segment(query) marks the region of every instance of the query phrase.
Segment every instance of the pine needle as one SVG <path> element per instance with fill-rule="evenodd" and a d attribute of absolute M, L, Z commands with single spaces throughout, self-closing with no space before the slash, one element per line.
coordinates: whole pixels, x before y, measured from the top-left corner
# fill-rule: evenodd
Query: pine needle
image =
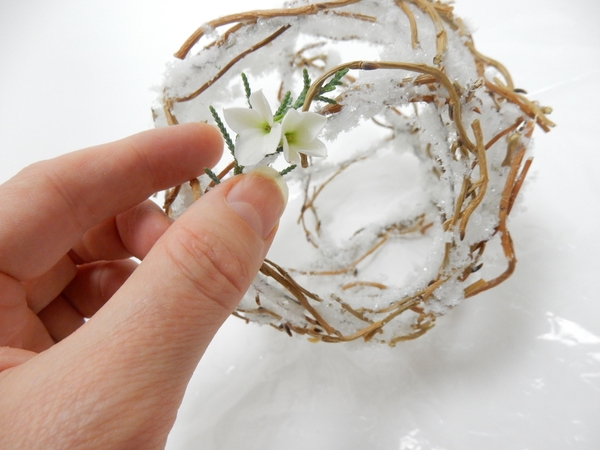
<path fill-rule="evenodd" d="M 212 170 L 208 168 L 204 168 L 204 171 L 214 183 L 216 185 L 220 184 L 221 181 L 217 176 Z"/>

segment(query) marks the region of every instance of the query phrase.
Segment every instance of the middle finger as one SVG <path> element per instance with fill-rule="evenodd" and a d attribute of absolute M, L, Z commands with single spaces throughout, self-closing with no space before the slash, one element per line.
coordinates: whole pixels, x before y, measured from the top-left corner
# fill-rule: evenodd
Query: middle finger
<path fill-rule="evenodd" d="M 95 314 L 114 294 L 128 278 L 138 266 L 133 260 L 125 260 L 93 263 L 84 265 L 78 268 L 78 274 L 62 293 L 62 297 L 66 300 L 84 317 L 88 318 Z"/>
<path fill-rule="evenodd" d="M 143 259 L 158 239 L 168 228 L 172 222 L 158 206 L 150 200 L 146 200 L 123 213 L 89 229 L 72 249 L 70 255 L 77 264 L 89 263 L 97 261 L 126 259 L 133 256 L 139 259 Z"/>
<path fill-rule="evenodd" d="M 49 270 L 40 276 L 34 279 L 26 281 L 22 283 L 25 289 L 28 306 L 36 314 L 47 306 L 51 301 L 55 299 L 66 286 L 73 280 L 77 273 L 77 269 L 71 258 L 66 254 Z"/>

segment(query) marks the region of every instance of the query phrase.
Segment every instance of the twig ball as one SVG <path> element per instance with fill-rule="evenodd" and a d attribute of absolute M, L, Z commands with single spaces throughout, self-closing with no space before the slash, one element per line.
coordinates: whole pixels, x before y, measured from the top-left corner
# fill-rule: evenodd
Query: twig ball
<path fill-rule="evenodd" d="M 285 175 L 293 193 L 272 252 L 234 314 L 246 320 L 270 325 L 289 334 L 307 335 L 313 341 L 336 342 L 354 341 L 395 343 L 422 335 L 434 325 L 435 320 L 465 299 L 500 284 L 514 272 L 517 257 L 506 223 L 532 160 L 527 151 L 536 124 L 547 132 L 554 124 L 545 116 L 550 110 L 531 101 L 514 85 L 509 73 L 500 63 L 477 52 L 470 33 L 449 4 L 427 0 L 345 0 L 322 3 L 294 2 L 279 10 L 255 11 L 231 15 L 204 24 L 186 41 L 167 70 L 162 96 L 153 110 L 157 127 L 192 121 L 214 122 L 224 107 L 246 106 L 245 88 L 262 89 L 269 100 L 282 102 L 286 92 L 299 93 L 302 89 L 304 68 L 311 81 L 301 110 L 322 114 L 328 119 L 322 134 L 330 154 L 324 159 L 302 157 L 303 164 Z M 219 180 L 248 169 L 224 162 L 221 168 L 166 193 L 165 209 L 175 217 Z M 340 72 L 340 85 L 323 101 L 322 88 Z M 275 154 L 258 163 L 277 165 Z"/>

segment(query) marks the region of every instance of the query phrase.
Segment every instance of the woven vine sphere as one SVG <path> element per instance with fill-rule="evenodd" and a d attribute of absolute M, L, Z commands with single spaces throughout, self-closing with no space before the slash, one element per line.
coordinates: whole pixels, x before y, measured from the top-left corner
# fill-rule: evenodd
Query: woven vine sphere
<path fill-rule="evenodd" d="M 252 11 L 220 18 L 203 25 L 186 41 L 167 70 L 163 92 L 153 111 L 157 127 L 199 120 L 214 123 L 224 108 L 247 105 L 242 72 L 253 91 L 260 89 L 275 106 L 287 91 L 297 94 L 310 85 L 302 109 L 319 113 L 328 118 L 322 136 L 328 147 L 328 158 L 302 158 L 302 166 L 285 175 L 292 194 L 273 248 L 235 314 L 242 319 L 270 325 L 289 334 L 307 335 L 310 340 L 330 342 L 354 341 L 395 343 L 420 336 L 432 327 L 436 319 L 465 299 L 500 284 L 512 274 L 517 260 L 506 222 L 531 162 L 527 148 L 536 124 L 546 131 L 553 125 L 545 116 L 550 110 L 527 99 L 500 63 L 477 52 L 468 30 L 448 4 L 426 0 L 351 0 L 322 3 L 295 2 L 280 10 Z M 204 175 L 166 193 L 165 208 L 174 218 L 221 179 L 234 176 L 231 154 L 210 177 Z M 349 69 L 327 101 L 320 100 L 322 89 L 341 69 Z M 283 170 L 277 154 L 261 162 Z"/>

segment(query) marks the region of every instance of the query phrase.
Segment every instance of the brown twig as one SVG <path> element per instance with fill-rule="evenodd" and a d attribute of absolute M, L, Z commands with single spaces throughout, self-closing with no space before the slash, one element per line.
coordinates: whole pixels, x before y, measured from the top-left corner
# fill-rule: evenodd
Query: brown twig
<path fill-rule="evenodd" d="M 280 27 L 277 31 L 238 55 L 222 68 L 212 79 L 190 94 L 184 97 L 177 98 L 175 102 L 186 102 L 195 98 L 207 89 L 225 74 L 232 67 L 246 56 L 256 51 L 277 39 L 283 33 L 290 28 L 290 25 Z"/>
<path fill-rule="evenodd" d="M 486 156 L 482 132 L 480 125 L 479 120 L 475 120 L 472 124 L 472 128 L 476 137 L 477 149 L 477 157 L 478 155 L 477 165 L 479 168 L 479 179 L 476 183 L 471 183 L 471 189 L 477 188 L 477 192 L 474 198 L 466 207 L 462 216 L 459 231 L 461 240 L 464 239 L 467 224 L 471 215 L 477 207 L 481 204 L 486 192 L 489 178 L 488 179 Z"/>
<path fill-rule="evenodd" d="M 447 49 L 447 35 L 443 25 L 443 23 L 434 4 L 427 0 L 408 0 L 429 16 L 433 23 L 436 31 L 436 55 L 433 60 L 433 62 L 436 66 L 440 66 L 443 59 L 443 55 Z"/>
<path fill-rule="evenodd" d="M 395 0 L 396 5 L 401 9 L 408 18 L 411 31 L 411 45 L 413 49 L 417 49 L 419 45 L 418 30 L 414 14 L 406 4 L 403 0 Z"/>
<path fill-rule="evenodd" d="M 355 3 L 361 0 L 340 0 L 328 2 L 308 5 L 296 8 L 268 10 L 257 10 L 225 16 L 207 23 L 206 25 L 199 28 L 190 36 L 174 56 L 180 59 L 185 58 L 191 49 L 204 35 L 207 28 L 215 29 L 233 23 L 254 22 L 260 19 L 270 19 L 278 17 L 291 17 L 316 14 L 322 11 L 345 6 Z"/>
<path fill-rule="evenodd" d="M 341 64 L 329 70 L 313 82 L 306 96 L 303 111 L 308 111 L 312 102 L 317 95 L 324 82 L 329 78 L 342 69 L 363 70 L 378 70 L 385 69 L 404 70 L 431 75 L 445 88 L 449 95 L 449 104 L 453 114 L 458 133 L 462 141 L 467 148 L 474 153 L 477 152 L 475 144 L 470 140 L 462 121 L 462 116 L 460 96 L 453 84 L 441 70 L 433 67 L 420 64 L 386 61 L 353 61 Z"/>

